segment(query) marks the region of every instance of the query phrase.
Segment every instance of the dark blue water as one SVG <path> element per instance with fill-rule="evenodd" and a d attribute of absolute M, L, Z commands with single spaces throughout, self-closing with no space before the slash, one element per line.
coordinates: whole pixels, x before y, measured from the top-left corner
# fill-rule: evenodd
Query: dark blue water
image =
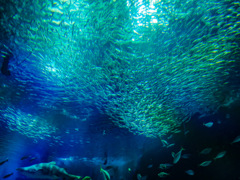
<path fill-rule="evenodd" d="M 189 123 L 184 124 L 182 128 L 182 132 L 172 137 L 171 140 L 175 142 L 175 146 L 168 148 L 164 147 L 159 139 L 151 139 L 139 136 L 133 135 L 126 130 L 118 128 L 113 125 L 109 125 L 103 137 L 101 127 L 96 124 L 89 125 L 86 133 L 84 137 L 88 139 L 91 143 L 75 146 L 71 146 L 71 144 L 64 143 L 64 145 L 58 146 L 57 144 L 51 145 L 51 142 L 47 142 L 43 140 L 35 143 L 30 139 L 16 132 L 12 132 L 6 129 L 6 125 L 1 121 L 1 150 L 2 148 L 1 160 L 7 159 L 9 161 L 0 166 L 1 177 L 13 172 L 14 174 L 7 179 L 15 179 L 22 180 L 27 178 L 17 172 L 16 168 L 44 162 L 56 161 L 58 165 L 65 168 L 70 173 L 85 176 L 90 176 L 94 179 L 104 179 L 100 171 L 100 166 L 107 169 L 110 173 L 113 179 L 137 179 L 137 174 L 139 174 L 153 180 L 158 179 L 159 168 L 159 164 L 168 163 L 172 163 L 173 159 L 170 152 L 177 152 L 182 147 L 185 149 L 182 154 L 190 154 L 188 159 L 181 158 L 179 162 L 169 169 L 164 171 L 171 174 L 164 179 L 218 179 L 222 180 L 227 179 L 238 179 L 240 174 L 238 170 L 240 157 L 239 153 L 240 147 L 240 143 L 230 144 L 235 137 L 239 134 L 240 125 L 239 120 L 239 104 L 237 103 L 228 108 L 220 108 L 218 112 L 212 116 L 199 119 L 199 115 L 194 115 Z M 227 152 L 223 158 L 214 160 L 208 167 L 200 167 L 199 164 L 204 161 L 212 159 L 215 155 L 224 150 Z M 212 148 L 211 154 L 203 155 L 199 153 L 206 147 Z M 207 128 L 201 124 L 208 121 L 214 121 L 213 127 Z M 189 169 L 194 170 L 195 176 L 190 176 L 184 172 Z M 63 141 L 70 142 L 67 136 Z M 106 119 L 99 114 L 98 118 Z"/>
<path fill-rule="evenodd" d="M 157 180 L 161 179 L 172 180 L 190 179 L 197 180 L 240 180 L 240 142 L 232 143 L 235 138 L 240 136 L 240 32 L 240 2 L 232 0 L 202 0 L 176 1 L 160 0 L 99 1 L 63 0 L 55 1 L 1 0 L 0 6 L 0 179 L 15 180 L 28 180 L 39 179 L 35 172 L 35 178 L 31 178 L 16 170 L 17 168 L 55 161 L 57 166 L 63 168 L 70 174 L 81 176 L 90 176 L 92 180 L 106 180 L 100 169 L 105 169 L 111 180 Z M 205 148 L 212 149 L 209 153 L 201 153 Z M 178 153 L 179 160 L 175 160 Z"/>

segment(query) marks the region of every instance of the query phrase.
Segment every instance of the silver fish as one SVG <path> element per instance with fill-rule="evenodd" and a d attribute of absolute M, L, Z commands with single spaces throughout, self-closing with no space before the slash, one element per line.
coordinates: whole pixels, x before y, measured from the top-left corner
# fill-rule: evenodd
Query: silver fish
<path fill-rule="evenodd" d="M 179 152 L 175 154 L 176 153 L 172 152 L 172 156 L 174 159 L 173 160 L 174 165 L 175 164 L 180 160 L 182 151 L 185 149 L 183 148 L 181 148 Z"/>
<path fill-rule="evenodd" d="M 141 176 L 141 174 L 137 174 L 137 180 L 146 180 L 147 178 L 147 176 Z"/>
<path fill-rule="evenodd" d="M 190 170 L 185 171 L 186 174 L 187 172 L 187 174 L 192 176 L 193 175 L 195 174 L 193 170 L 190 169 Z"/>
<path fill-rule="evenodd" d="M 160 164 L 159 167 L 161 169 L 168 169 L 174 165 L 167 163 L 163 164 Z"/>
<path fill-rule="evenodd" d="M 214 160 L 224 157 L 226 153 L 226 151 L 221 151 L 223 152 L 218 153 L 214 159 Z"/>
<path fill-rule="evenodd" d="M 105 170 L 101 168 L 100 171 L 103 175 L 104 179 L 105 180 L 110 180 L 110 174 Z"/>
<path fill-rule="evenodd" d="M 210 159 L 209 161 L 205 161 L 198 165 L 204 167 L 209 166 L 212 162 Z"/>
<path fill-rule="evenodd" d="M 163 178 L 171 174 L 165 172 L 161 172 L 157 174 L 159 175 L 158 176 L 161 178 Z"/>
<path fill-rule="evenodd" d="M 203 149 L 200 153 L 201 154 L 205 154 L 203 155 L 209 154 L 212 150 L 212 148 L 207 148 Z"/>
<path fill-rule="evenodd" d="M 209 128 L 213 126 L 214 123 L 213 122 L 209 122 L 207 123 L 203 123 L 203 125 Z"/>
<path fill-rule="evenodd" d="M 187 159 L 191 157 L 191 154 L 183 154 L 181 157 L 185 159 Z"/>
<path fill-rule="evenodd" d="M 236 137 L 231 143 L 231 144 L 235 143 L 240 142 L 240 135 Z"/>

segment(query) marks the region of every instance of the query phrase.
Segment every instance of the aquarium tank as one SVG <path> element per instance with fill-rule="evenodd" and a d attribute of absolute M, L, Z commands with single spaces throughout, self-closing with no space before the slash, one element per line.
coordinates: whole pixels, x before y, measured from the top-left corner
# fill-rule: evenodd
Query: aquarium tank
<path fill-rule="evenodd" d="M 13 180 L 55 179 L 62 180 L 181 180 L 235 180 L 240 179 L 240 52 L 240 0 L 33 0 L 0 0 L 0 168 L 0 179 Z"/>

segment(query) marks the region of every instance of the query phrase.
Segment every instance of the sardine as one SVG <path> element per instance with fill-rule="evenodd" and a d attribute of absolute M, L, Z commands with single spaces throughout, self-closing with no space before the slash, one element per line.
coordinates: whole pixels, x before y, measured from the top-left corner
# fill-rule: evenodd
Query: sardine
<path fill-rule="evenodd" d="M 223 152 L 218 153 L 214 159 L 214 160 L 224 157 L 226 153 L 226 151 L 221 151 Z"/>
<path fill-rule="evenodd" d="M 174 159 L 173 160 L 174 165 L 175 164 L 180 160 L 182 151 L 185 149 L 183 148 L 181 148 L 179 152 L 175 154 L 176 153 L 172 152 L 172 156 Z"/>
<path fill-rule="evenodd" d="M 210 159 L 209 161 L 205 161 L 198 165 L 204 167 L 209 166 L 212 162 Z"/>

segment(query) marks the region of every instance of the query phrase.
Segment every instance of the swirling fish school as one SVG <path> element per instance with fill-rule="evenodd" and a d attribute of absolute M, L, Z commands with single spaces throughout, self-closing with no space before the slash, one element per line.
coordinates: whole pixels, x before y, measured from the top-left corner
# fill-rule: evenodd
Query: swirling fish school
<path fill-rule="evenodd" d="M 194 113 L 210 114 L 222 105 L 226 105 L 225 99 L 235 99 L 239 90 L 239 85 L 232 84 L 239 72 L 236 68 L 238 63 L 239 55 L 239 44 L 235 42 L 239 40 L 238 6 L 235 2 L 223 1 L 217 3 L 213 0 L 209 2 L 202 0 L 198 1 L 199 6 L 197 12 L 194 4 L 177 0 L 173 2 L 166 0 L 160 2 L 154 1 L 136 1 L 128 2 L 120 0 L 116 1 L 66 1 L 39 1 L 21 0 L 17 1 L 11 0 L 2 7 L 0 24 L 4 33 L 0 35 L 7 47 L 14 50 L 14 56 L 21 57 L 15 60 L 16 66 L 11 67 L 17 75 L 16 79 L 30 98 L 35 100 L 37 106 L 41 106 L 42 97 L 32 93 L 27 87 L 27 82 L 40 82 L 31 84 L 31 89 L 38 89 L 40 86 L 51 103 L 59 100 L 48 93 L 53 88 L 46 86 L 46 82 L 55 85 L 56 94 L 66 92 L 66 97 L 62 98 L 66 103 L 71 102 L 70 97 L 74 97 L 79 104 L 89 104 L 96 107 L 100 111 L 113 118 L 115 123 L 120 127 L 125 127 L 135 134 L 142 134 L 148 137 L 159 137 L 169 133 L 178 133 L 182 122 L 186 121 Z M 2 65 L 2 74 L 10 75 L 7 59 Z M 27 58 L 21 56 L 23 52 L 31 55 Z M 28 71 L 27 67 L 31 67 L 33 71 Z M 33 136 L 34 132 L 30 132 L 28 136 Z"/>

